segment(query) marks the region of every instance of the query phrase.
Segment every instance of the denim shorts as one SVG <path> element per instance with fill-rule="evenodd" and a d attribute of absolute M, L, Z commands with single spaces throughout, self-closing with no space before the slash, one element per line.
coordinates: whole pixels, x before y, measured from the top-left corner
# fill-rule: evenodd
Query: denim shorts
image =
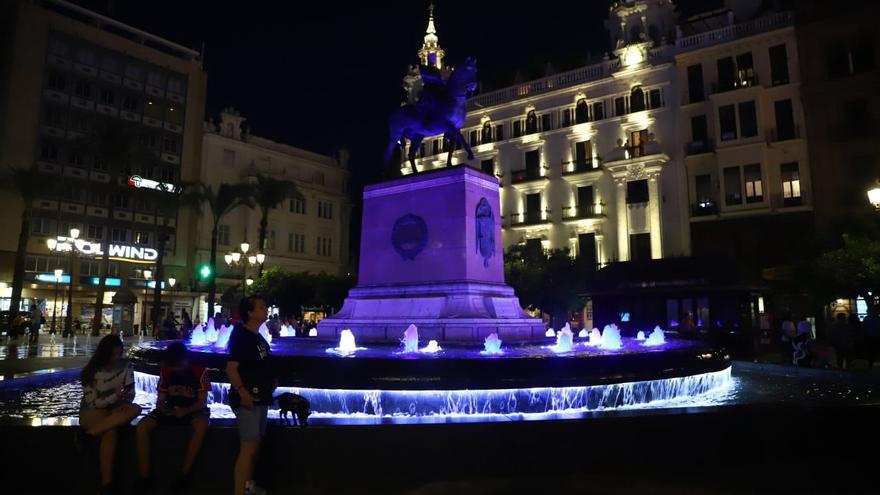
<path fill-rule="evenodd" d="M 240 438 L 241 442 L 258 442 L 266 434 L 268 406 L 256 406 L 248 407 L 241 406 L 235 410 Z"/>

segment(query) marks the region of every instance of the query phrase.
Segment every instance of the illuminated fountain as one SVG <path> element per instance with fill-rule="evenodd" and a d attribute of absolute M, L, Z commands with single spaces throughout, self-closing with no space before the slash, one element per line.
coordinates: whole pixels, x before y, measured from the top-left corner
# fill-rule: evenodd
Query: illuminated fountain
<path fill-rule="evenodd" d="M 419 351 L 418 347 L 419 343 L 419 337 L 417 328 L 414 324 L 410 324 L 408 328 L 405 330 L 403 339 L 401 341 L 404 347 L 403 352 L 406 353 L 414 353 Z"/>
<path fill-rule="evenodd" d="M 498 337 L 497 333 L 492 333 L 484 339 L 484 349 L 480 354 L 502 354 L 501 346 L 502 342 Z"/>
<path fill-rule="evenodd" d="M 190 345 L 201 346 L 208 344 L 205 333 L 203 329 L 203 325 L 201 323 L 193 329 L 191 334 L 190 341 Z M 209 320 L 210 323 L 213 320 Z"/>
<path fill-rule="evenodd" d="M 443 350 L 442 349 L 436 340 L 430 340 L 427 346 L 418 351 L 422 353 L 433 354 Z"/>
<path fill-rule="evenodd" d="M 309 330 L 308 336 L 311 337 L 317 337 L 318 333 L 317 329 L 315 328 L 313 328 Z"/>
<path fill-rule="evenodd" d="M 209 318 L 207 325 L 205 329 L 205 338 L 208 343 L 213 343 L 217 342 L 219 333 L 215 327 L 214 320 Z"/>
<path fill-rule="evenodd" d="M 598 346 L 602 349 L 611 350 L 617 350 L 622 348 L 623 346 L 622 340 L 619 328 L 614 324 L 604 326 L 602 334 L 602 343 Z"/>
<path fill-rule="evenodd" d="M 666 343 L 665 336 L 663 330 L 659 326 L 655 326 L 654 330 L 651 333 L 646 340 L 643 345 L 648 346 L 658 346 L 662 345 Z"/>
<path fill-rule="evenodd" d="M 636 340 L 640 341 L 644 341 L 646 339 L 644 331 L 640 330 L 637 333 Z"/>
<path fill-rule="evenodd" d="M 571 352 L 573 348 L 573 334 L 568 323 L 564 324 L 566 325 L 556 334 L 557 341 L 555 345 L 551 347 L 555 353 L 562 353 Z"/>
<path fill-rule="evenodd" d="M 271 344 L 272 340 L 272 336 L 268 329 L 268 328 L 265 322 L 259 327 L 258 333 L 263 336 L 263 337 L 267 342 Z"/>
<path fill-rule="evenodd" d="M 218 332 L 218 336 L 216 341 L 214 347 L 221 349 L 226 349 L 233 327 L 231 326 L 221 325 L 221 326 Z"/>
<path fill-rule="evenodd" d="M 344 329 L 340 334 L 338 346 L 334 348 L 328 348 L 327 352 L 346 356 L 354 354 L 357 350 L 364 350 L 367 348 L 357 347 L 354 335 L 350 329 Z"/>
<path fill-rule="evenodd" d="M 279 333 L 280 337 L 285 337 L 294 336 L 290 331 L 288 326 L 286 324 L 282 324 L 281 328 Z"/>
<path fill-rule="evenodd" d="M 555 338 L 556 337 L 556 333 L 553 328 L 548 328 L 548 329 L 545 333 L 545 337 L 551 338 Z"/>
<path fill-rule="evenodd" d="M 579 332 L 578 335 L 579 338 L 588 338 L 589 336 L 589 332 L 586 328 L 582 328 Z"/>
<path fill-rule="evenodd" d="M 602 334 L 597 328 L 593 328 L 590 332 L 589 337 L 589 341 L 585 343 L 586 346 L 595 347 L 599 346 L 602 342 Z"/>

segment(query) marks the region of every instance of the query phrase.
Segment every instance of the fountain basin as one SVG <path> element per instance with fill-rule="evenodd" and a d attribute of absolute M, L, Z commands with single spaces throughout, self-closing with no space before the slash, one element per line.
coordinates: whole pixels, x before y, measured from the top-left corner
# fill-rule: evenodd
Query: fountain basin
<path fill-rule="evenodd" d="M 576 387 L 677 378 L 721 371 L 730 367 L 730 357 L 724 349 L 710 347 L 697 341 L 671 340 L 661 346 L 644 348 L 637 340 L 624 338 L 622 349 L 607 350 L 576 345 L 571 352 L 560 355 L 540 345 L 507 345 L 501 355 L 485 355 L 475 345 L 467 347 L 444 343 L 442 353 L 401 353 L 400 345 L 371 345 L 366 349 L 358 351 L 355 357 L 344 357 L 326 353 L 326 348 L 335 346 L 335 342 L 318 339 L 277 338 L 271 344 L 280 386 L 322 389 L 369 390 L 488 390 L 541 387 Z M 157 341 L 131 347 L 130 356 L 137 371 L 158 376 L 163 350 L 169 342 Z M 225 351 L 206 346 L 191 346 L 190 361 L 208 367 L 215 382 L 228 382 L 224 372 L 228 356 Z"/>

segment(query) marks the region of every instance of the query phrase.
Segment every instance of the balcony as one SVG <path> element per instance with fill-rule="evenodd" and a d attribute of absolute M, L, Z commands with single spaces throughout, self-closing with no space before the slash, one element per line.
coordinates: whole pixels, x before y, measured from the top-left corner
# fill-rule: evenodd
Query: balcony
<path fill-rule="evenodd" d="M 773 128 L 767 129 L 767 142 L 779 142 L 801 138 L 799 126 L 794 126 L 788 129 L 780 128 Z"/>
<path fill-rule="evenodd" d="M 604 203 L 601 202 L 589 205 L 583 208 L 579 205 L 566 207 L 562 207 L 562 220 L 567 223 L 581 220 L 598 219 L 606 217 L 606 208 Z"/>
<path fill-rule="evenodd" d="M 718 204 L 712 200 L 705 199 L 691 206 L 691 216 L 694 217 L 717 215 L 719 212 Z"/>
<path fill-rule="evenodd" d="M 714 30 L 687 36 L 678 37 L 675 43 L 677 52 L 681 52 L 693 50 L 721 43 L 728 41 L 782 28 L 793 24 L 793 18 L 792 13 L 786 11 L 758 18 L 748 22 L 727 26 Z"/>
<path fill-rule="evenodd" d="M 709 153 L 713 152 L 715 148 L 713 140 L 695 140 L 687 143 L 685 147 L 685 153 L 687 156 L 700 154 Z"/>
<path fill-rule="evenodd" d="M 540 174 L 540 169 L 534 170 L 523 169 L 511 171 L 511 179 L 510 183 L 513 185 L 536 181 L 548 180 L 548 176 Z"/>
<path fill-rule="evenodd" d="M 526 227 L 545 224 L 550 224 L 551 211 L 548 207 L 544 212 L 538 211 L 532 211 L 521 213 L 513 213 L 509 214 L 510 218 L 509 226 L 512 228 Z"/>
<path fill-rule="evenodd" d="M 759 86 L 759 79 L 757 74 L 746 77 L 736 78 L 734 80 L 716 83 L 712 83 L 712 94 L 716 94 L 728 92 L 751 87 Z"/>
<path fill-rule="evenodd" d="M 601 161 L 598 157 L 593 159 L 579 162 L 575 160 L 569 161 L 562 161 L 561 164 L 562 175 L 564 178 L 582 174 L 586 174 L 594 172 L 600 172 L 603 170 L 601 166 Z"/>

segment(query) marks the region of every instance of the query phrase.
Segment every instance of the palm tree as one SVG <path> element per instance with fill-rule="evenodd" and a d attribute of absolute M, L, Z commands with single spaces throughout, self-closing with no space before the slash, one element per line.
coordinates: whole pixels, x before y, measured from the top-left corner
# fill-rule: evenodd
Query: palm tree
<path fill-rule="evenodd" d="M 0 176 L 0 190 L 18 195 L 23 202 L 18 243 L 14 266 L 13 281 L 10 309 L 15 312 L 19 308 L 23 286 L 25 262 L 27 254 L 27 247 L 31 229 L 30 225 L 33 211 L 33 203 L 38 197 L 53 193 L 60 187 L 61 182 L 56 176 L 42 175 L 35 170 L 24 168 L 15 168 L 10 167 L 9 171 Z"/>
<path fill-rule="evenodd" d="M 281 179 L 276 179 L 272 177 L 258 172 L 254 174 L 255 182 L 253 183 L 255 204 L 260 208 L 261 212 L 258 249 L 264 252 L 266 248 L 266 242 L 268 218 L 270 210 L 276 208 L 289 198 L 303 198 L 296 185 L 292 181 Z M 261 264 L 258 269 L 258 276 L 262 275 L 263 267 Z"/>
<path fill-rule="evenodd" d="M 215 191 L 212 186 L 201 183 L 187 184 L 180 201 L 181 206 L 195 207 L 200 213 L 203 204 L 207 204 L 211 211 L 211 243 L 210 262 L 212 270 L 212 274 L 209 280 L 208 299 L 208 317 L 213 317 L 216 294 L 216 264 L 218 229 L 220 221 L 225 215 L 238 206 L 254 207 L 254 188 L 249 184 L 235 184 L 221 183 Z"/>

